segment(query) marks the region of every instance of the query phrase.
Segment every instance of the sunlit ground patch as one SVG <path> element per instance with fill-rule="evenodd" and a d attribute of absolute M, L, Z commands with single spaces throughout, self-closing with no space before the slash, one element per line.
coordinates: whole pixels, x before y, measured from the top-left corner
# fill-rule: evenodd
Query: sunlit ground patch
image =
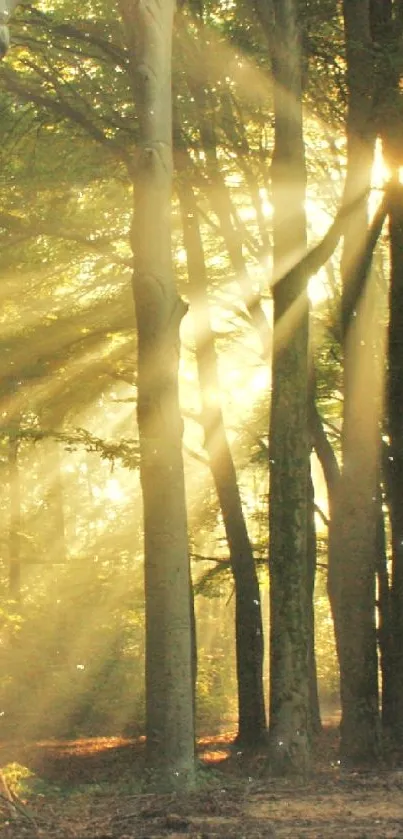
<path fill-rule="evenodd" d="M 236 730 L 215 736 L 202 738 L 198 741 L 198 751 L 201 757 L 206 764 L 218 764 L 230 758 L 232 745 L 236 735 Z"/>

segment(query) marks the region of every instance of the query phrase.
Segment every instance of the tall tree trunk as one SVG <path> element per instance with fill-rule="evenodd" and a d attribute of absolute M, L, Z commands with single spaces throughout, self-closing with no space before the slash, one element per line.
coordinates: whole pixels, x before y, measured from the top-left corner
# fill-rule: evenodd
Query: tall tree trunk
<path fill-rule="evenodd" d="M 183 425 L 179 407 L 178 374 L 180 344 L 179 327 L 186 308 L 176 292 L 171 257 L 172 125 L 171 61 L 174 0 L 119 0 L 129 51 L 129 71 L 138 120 L 138 143 L 132 170 L 134 194 L 134 213 L 131 235 L 135 267 L 133 282 L 138 341 L 138 392 L 137 413 L 140 443 L 140 472 L 144 510 L 146 627 L 146 724 L 148 769 L 162 789 L 183 789 L 194 784 L 194 718 L 192 676 L 192 649 L 190 581 L 182 443 Z"/>
<path fill-rule="evenodd" d="M 270 435 L 270 476 L 269 549 L 271 638 L 270 661 L 270 758 L 273 771 L 305 771 L 309 760 L 308 716 L 309 695 L 308 664 L 309 634 L 307 596 L 307 553 L 309 442 L 307 409 L 308 397 L 308 300 L 306 279 L 298 267 L 288 277 L 287 282 L 279 282 L 273 286 L 274 310 L 274 341 Z M 299 261 L 306 248 L 306 223 L 304 207 L 306 184 L 302 115 L 300 27 L 296 0 L 274 0 L 274 31 L 267 23 L 267 6 L 263 1 L 255 4 L 273 54 L 275 122 L 275 141 L 272 169 L 274 283 Z"/>
<path fill-rule="evenodd" d="M 403 164 L 401 122 L 400 57 L 403 20 L 401 3 L 390 0 L 371 0 L 371 26 L 373 37 L 377 44 L 377 66 L 379 111 L 377 115 L 383 146 L 383 155 L 391 173 L 389 212 L 390 271 L 389 298 L 389 317 L 387 341 L 386 425 L 389 437 L 389 444 L 384 462 L 384 474 L 389 512 L 391 535 L 391 559 L 392 571 L 390 581 L 385 567 L 379 579 L 383 584 L 380 590 L 384 607 L 384 619 L 382 625 L 383 653 L 382 660 L 383 688 L 386 694 L 382 709 L 383 724 L 395 743 L 403 745 L 403 533 L 403 424 L 402 420 L 403 388 L 403 189 L 399 181 L 399 167 Z"/>
<path fill-rule="evenodd" d="M 389 217 L 390 249 L 390 293 L 388 339 L 387 419 L 387 427 L 389 436 L 388 459 L 386 474 L 389 511 L 391 530 L 392 567 L 391 584 L 391 605 L 393 660 L 392 697 L 393 711 L 390 715 L 391 730 L 394 740 L 403 745 L 403 559 L 403 425 L 402 416 L 403 394 L 403 218 L 403 187 L 396 182 L 394 186 Z"/>
<path fill-rule="evenodd" d="M 262 740 L 266 728 L 263 689 L 263 634 L 259 586 L 252 549 L 243 513 L 236 473 L 226 434 L 223 414 L 220 402 L 220 388 L 214 339 L 210 321 L 205 261 L 198 219 L 197 204 L 192 187 L 186 177 L 186 170 L 180 165 L 178 191 L 180 200 L 189 279 L 189 296 L 193 313 L 197 363 L 201 394 L 204 441 L 221 510 L 228 543 L 235 588 L 236 649 L 239 723 L 237 740 L 239 744 L 249 748 L 256 747 Z"/>
<path fill-rule="evenodd" d="M 345 234 L 342 264 L 343 298 L 342 329 L 344 357 L 344 397 L 342 439 L 342 473 L 338 483 L 330 529 L 330 545 L 334 612 L 340 668 L 342 717 L 341 730 L 341 756 L 348 763 L 363 763 L 377 756 L 379 749 L 378 672 L 375 614 L 375 578 L 377 557 L 376 542 L 377 516 L 374 501 L 377 494 L 379 443 L 380 380 L 374 373 L 374 331 L 376 327 L 374 307 L 374 289 L 367 277 L 367 283 L 356 293 L 361 277 L 359 266 L 367 235 L 367 212 L 365 200 L 356 211 Z M 347 129 L 347 174 L 344 198 L 346 205 L 370 186 L 375 137 L 372 119 L 373 86 L 372 81 L 372 46 L 369 15 L 369 0 L 345 1 L 343 6 L 346 37 L 348 100 Z"/>

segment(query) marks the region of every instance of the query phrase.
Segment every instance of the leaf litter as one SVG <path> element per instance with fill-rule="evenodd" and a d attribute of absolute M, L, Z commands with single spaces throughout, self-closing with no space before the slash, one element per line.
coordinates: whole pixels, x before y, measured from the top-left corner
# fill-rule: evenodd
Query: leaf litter
<path fill-rule="evenodd" d="M 198 790 L 187 795 L 160 795 L 142 791 L 144 761 L 144 738 L 134 741 L 117 738 L 98 738 L 61 742 L 52 741 L 34 744 L 0 744 L 0 762 L 4 784 L 0 792 L 0 839 L 314 839 L 403 839 L 403 770 L 396 756 L 390 765 L 364 772 L 342 770 L 337 759 L 337 728 L 327 727 L 317 741 L 312 771 L 307 779 L 282 779 L 271 777 L 267 770 L 265 753 L 249 756 L 233 748 L 231 735 L 200 740 L 197 747 L 201 769 Z M 22 781 L 16 783 L 20 766 Z"/>

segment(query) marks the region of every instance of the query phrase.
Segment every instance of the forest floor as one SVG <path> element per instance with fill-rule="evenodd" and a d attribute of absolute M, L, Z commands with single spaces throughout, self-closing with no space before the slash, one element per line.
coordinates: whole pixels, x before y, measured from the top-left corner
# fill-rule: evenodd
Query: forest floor
<path fill-rule="evenodd" d="M 114 738 L 100 738 L 63 742 L 52 741 L 28 745 L 0 744 L 0 839 L 332 839 L 403 839 L 403 767 L 391 766 L 365 772 L 342 772 L 337 759 L 337 728 L 327 726 L 317 743 L 312 773 L 306 780 L 280 780 L 266 776 L 264 755 L 249 759 L 232 749 L 230 735 L 200 740 L 198 746 L 200 759 L 206 768 L 199 791 L 186 796 L 147 794 L 141 792 L 144 740 L 130 741 Z"/>

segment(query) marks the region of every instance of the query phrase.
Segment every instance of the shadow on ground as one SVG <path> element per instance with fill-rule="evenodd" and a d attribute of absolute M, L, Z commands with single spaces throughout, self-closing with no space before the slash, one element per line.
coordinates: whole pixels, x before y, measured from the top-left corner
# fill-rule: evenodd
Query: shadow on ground
<path fill-rule="evenodd" d="M 244 839 L 354 839 L 403 839 L 403 771 L 395 766 L 362 773 L 342 771 L 337 758 L 338 740 L 335 726 L 326 728 L 316 744 L 312 775 L 308 779 L 280 780 L 269 777 L 264 753 L 249 757 L 233 748 L 230 736 L 203 739 L 197 744 L 201 770 L 199 790 L 189 796 L 145 794 L 141 786 L 144 763 L 144 739 L 132 741 L 115 738 L 100 738 L 71 741 L 0 745 L 0 758 L 5 784 L 0 800 L 0 839 L 103 839 Z M 19 773 L 27 776 L 18 781 Z"/>

